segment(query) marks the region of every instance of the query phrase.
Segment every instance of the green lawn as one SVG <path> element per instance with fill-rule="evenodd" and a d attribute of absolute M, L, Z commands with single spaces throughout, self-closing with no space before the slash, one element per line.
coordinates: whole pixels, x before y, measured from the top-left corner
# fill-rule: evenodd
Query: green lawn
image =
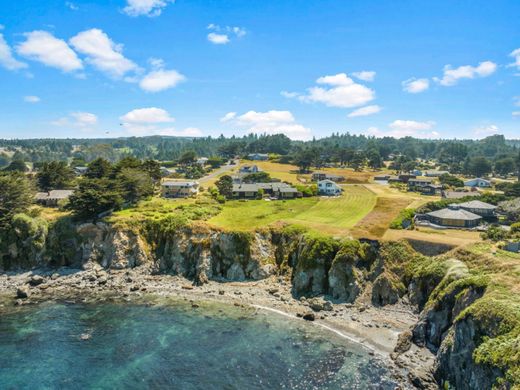
<path fill-rule="evenodd" d="M 243 202 L 239 201 L 227 201 L 220 214 L 212 218 L 207 222 L 222 227 L 243 230 L 251 230 L 277 222 L 284 222 L 298 224 L 320 232 L 338 235 L 348 235 L 348 230 L 372 210 L 376 202 L 376 195 L 362 186 L 346 186 L 342 196 L 333 198 L 319 197 L 307 198 L 284 201 L 274 201 L 256 200 Z"/>

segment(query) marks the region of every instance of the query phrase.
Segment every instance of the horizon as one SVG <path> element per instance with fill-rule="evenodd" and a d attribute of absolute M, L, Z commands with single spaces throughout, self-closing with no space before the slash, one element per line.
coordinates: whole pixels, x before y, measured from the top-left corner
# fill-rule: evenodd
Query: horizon
<path fill-rule="evenodd" d="M 301 3 L 286 1 L 241 2 L 236 0 L 226 2 L 151 0 L 46 1 L 23 0 L 5 5 L 0 22 L 0 81 L 2 85 L 0 139 L 108 139 L 151 136 L 198 137 L 242 137 L 251 134 L 284 134 L 293 140 L 309 140 L 330 137 L 333 133 L 385 137 L 465 141 L 499 134 L 510 140 L 520 139 L 520 32 L 514 16 L 520 14 L 520 3 L 510 0 L 465 3 L 418 1 L 399 3 L 326 0 Z"/>

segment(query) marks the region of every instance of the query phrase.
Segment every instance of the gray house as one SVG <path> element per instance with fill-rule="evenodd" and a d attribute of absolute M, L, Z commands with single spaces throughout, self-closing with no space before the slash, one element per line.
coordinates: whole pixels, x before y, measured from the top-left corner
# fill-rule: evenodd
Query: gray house
<path fill-rule="evenodd" d="M 473 200 L 463 203 L 459 203 L 458 206 L 462 209 L 481 216 L 484 217 L 495 217 L 495 211 L 498 207 L 487 203 L 483 202 L 479 200 Z"/>
<path fill-rule="evenodd" d="M 424 214 L 425 216 L 431 223 L 441 226 L 447 227 L 468 228 L 472 228 L 478 226 L 482 220 L 481 216 L 461 208 L 457 205 L 450 205 L 449 207 Z"/>
<path fill-rule="evenodd" d="M 72 190 L 52 190 L 48 192 L 40 192 L 35 195 L 36 202 L 46 206 L 57 206 L 60 201 L 68 199 L 72 195 L 74 191 Z"/>

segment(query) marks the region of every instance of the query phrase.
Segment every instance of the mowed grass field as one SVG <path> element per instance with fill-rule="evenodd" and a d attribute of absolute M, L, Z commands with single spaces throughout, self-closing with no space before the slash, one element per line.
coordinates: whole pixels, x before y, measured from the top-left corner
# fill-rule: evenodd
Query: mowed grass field
<path fill-rule="evenodd" d="M 318 197 L 298 199 L 283 201 L 267 201 L 263 200 L 243 201 L 227 201 L 220 214 L 210 219 L 208 223 L 225 228 L 243 230 L 254 230 L 261 227 L 280 222 L 295 224 L 324 233 L 340 236 L 349 235 L 349 230 L 359 221 L 373 209 L 376 203 L 376 195 L 362 186 L 354 185 L 345 187 L 345 192 L 339 197 Z"/>

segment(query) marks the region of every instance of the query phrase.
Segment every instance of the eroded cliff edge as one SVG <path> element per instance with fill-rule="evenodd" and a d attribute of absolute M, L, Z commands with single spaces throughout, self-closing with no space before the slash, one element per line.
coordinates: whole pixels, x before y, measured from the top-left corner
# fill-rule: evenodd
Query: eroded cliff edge
<path fill-rule="evenodd" d="M 291 281 L 293 297 L 325 296 L 332 301 L 351 303 L 367 295 L 375 307 L 405 302 L 421 313 L 418 323 L 401 337 L 396 354 L 411 341 L 434 352 L 437 357 L 434 374 L 439 385 L 458 389 L 513 388 L 519 385 L 520 307 L 507 291 L 497 288 L 492 272 L 484 272 L 472 252 L 460 250 L 436 257 L 422 256 L 404 242 L 381 243 L 372 241 L 340 240 L 309 233 L 294 227 L 266 229 L 252 233 L 217 230 L 200 222 L 182 226 L 148 223 L 129 229 L 102 223 L 74 224 L 67 218 L 49 226 L 41 220 L 22 217 L 14 220 L 10 234 L 0 242 L 0 271 L 63 266 L 82 268 L 99 265 L 107 269 L 144 268 L 151 274 L 174 274 L 183 276 L 200 285 L 210 280 L 227 281 L 260 280 L 272 275 L 284 276 Z"/>

